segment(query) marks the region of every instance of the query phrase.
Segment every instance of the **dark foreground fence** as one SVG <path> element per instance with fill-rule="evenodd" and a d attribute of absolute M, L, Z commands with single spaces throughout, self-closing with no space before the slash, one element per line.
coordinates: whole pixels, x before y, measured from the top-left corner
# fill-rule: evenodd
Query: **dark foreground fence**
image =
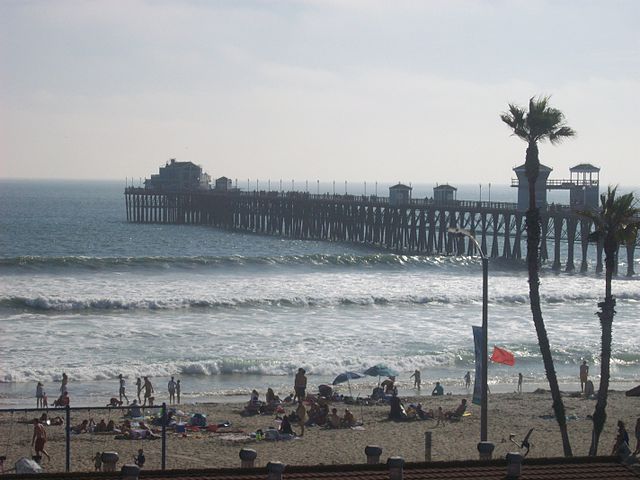
<path fill-rule="evenodd" d="M 43 413 L 47 414 L 48 423 L 43 423 L 47 436 L 45 449 L 52 458 L 48 464 L 46 459 L 37 459 L 50 466 L 49 471 L 62 470 L 61 456 L 64 458 L 64 470 L 68 472 L 72 471 L 72 458 L 76 470 L 93 470 L 95 454 L 107 452 L 117 452 L 121 461 L 130 464 L 140 448 L 143 448 L 147 459 L 146 465 L 165 470 L 167 454 L 167 407 L 164 402 L 162 405 L 141 408 L 142 412 L 155 411 L 161 433 L 159 440 L 128 440 L 116 439 L 116 432 L 92 432 L 77 434 L 73 433 L 73 428 L 86 420 L 92 419 L 97 425 L 103 418 L 107 424 L 112 419 L 118 426 L 122 421 L 122 414 L 131 407 L 84 407 L 0 409 L 0 473 L 9 473 L 16 461 L 23 457 L 36 459 L 32 444 L 34 428 L 33 419 L 40 419 Z M 77 454 L 74 455 L 73 442 L 77 445 Z M 61 420 L 63 425 L 55 425 Z"/>

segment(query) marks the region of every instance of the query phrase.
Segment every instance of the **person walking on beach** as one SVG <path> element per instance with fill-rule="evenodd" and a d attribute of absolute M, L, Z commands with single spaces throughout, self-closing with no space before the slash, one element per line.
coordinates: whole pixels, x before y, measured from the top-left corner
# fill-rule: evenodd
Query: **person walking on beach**
<path fill-rule="evenodd" d="M 147 405 L 147 401 L 151 407 L 153 404 L 153 400 L 151 400 L 153 397 L 154 389 L 148 377 L 144 375 L 143 379 L 144 381 L 143 387 L 142 387 L 144 391 L 144 398 L 143 407 Z"/>
<path fill-rule="evenodd" d="M 294 388 L 295 392 L 294 399 L 293 399 L 295 403 L 296 399 L 301 402 L 305 399 L 306 395 L 307 378 L 305 374 L 307 372 L 303 368 L 299 368 L 294 381 Z"/>
<path fill-rule="evenodd" d="M 585 385 L 588 379 L 589 370 L 589 366 L 587 364 L 586 360 L 582 360 L 584 361 L 580 367 L 580 376 L 581 388 L 581 392 L 584 393 Z"/>
<path fill-rule="evenodd" d="M 32 439 L 32 446 L 34 446 L 35 454 L 37 456 L 42 456 L 39 454 L 44 454 L 47 458 L 50 463 L 51 459 L 45 449 L 45 445 L 47 440 L 47 436 L 46 431 L 44 425 L 40 423 L 36 418 L 33 422 L 34 427 Z"/>
<path fill-rule="evenodd" d="M 517 388 L 517 392 L 521 394 L 522 392 L 523 376 L 521 372 L 518 375 L 518 381 Z"/>
<path fill-rule="evenodd" d="M 412 375 L 411 374 L 410 378 L 414 378 L 414 388 L 416 388 L 419 390 L 421 387 L 421 374 L 420 370 L 416 369 Z"/>
<path fill-rule="evenodd" d="M 126 397 L 125 388 L 125 380 L 122 374 L 119 374 L 119 399 L 122 404 L 122 402 L 123 397 L 124 397 L 127 403 L 129 405 L 129 401 L 127 395 Z"/>
<path fill-rule="evenodd" d="M 181 382 L 179 378 L 176 383 L 176 394 L 177 404 L 180 404 L 181 400 L 180 401 L 181 391 Z"/>
<path fill-rule="evenodd" d="M 465 387 L 468 391 L 469 390 L 471 382 L 471 376 L 470 371 L 467 371 L 464 377 Z"/>
<path fill-rule="evenodd" d="M 60 391 L 61 395 L 67 392 L 68 377 L 66 373 L 64 371 L 62 375 Z"/>
<path fill-rule="evenodd" d="M 36 395 L 37 407 L 35 408 L 39 408 L 43 407 L 43 401 L 44 395 L 43 384 L 40 382 L 37 383 L 36 391 Z"/>
<path fill-rule="evenodd" d="M 169 381 L 167 386 L 169 394 L 169 403 L 174 405 L 175 401 L 175 395 L 177 383 L 175 381 L 173 376 L 171 376 L 170 381 Z"/>
<path fill-rule="evenodd" d="M 142 389 L 142 382 L 140 378 L 141 377 L 137 377 L 136 381 L 137 395 L 138 403 L 141 403 L 141 399 L 140 397 Z"/>

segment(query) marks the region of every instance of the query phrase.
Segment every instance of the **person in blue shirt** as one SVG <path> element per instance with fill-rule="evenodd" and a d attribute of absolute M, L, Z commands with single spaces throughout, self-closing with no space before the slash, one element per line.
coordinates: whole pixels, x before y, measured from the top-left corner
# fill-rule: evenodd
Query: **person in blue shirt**
<path fill-rule="evenodd" d="M 435 396 L 440 396 L 444 395 L 444 390 L 440 383 L 441 382 L 436 382 L 436 384 L 432 392 L 432 395 Z"/>

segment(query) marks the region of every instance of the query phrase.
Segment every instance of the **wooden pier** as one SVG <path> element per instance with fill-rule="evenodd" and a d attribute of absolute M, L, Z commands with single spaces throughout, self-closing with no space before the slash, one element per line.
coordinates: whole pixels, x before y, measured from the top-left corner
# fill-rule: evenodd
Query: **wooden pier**
<path fill-rule="evenodd" d="M 432 200 L 413 200 L 403 205 L 391 205 L 386 197 L 342 195 L 317 195 L 301 192 L 224 192 L 210 191 L 171 193 L 127 186 L 125 196 L 127 221 L 138 223 L 194 224 L 215 226 L 220 228 L 300 239 L 343 241 L 373 246 L 404 254 L 450 254 L 473 255 L 475 250 L 473 243 L 464 237 L 449 234 L 447 229 L 457 227 L 469 230 L 476 238 L 485 252 L 493 258 L 522 259 L 526 254 L 525 214 L 513 203 L 464 201 L 436 202 Z M 542 261 L 551 261 L 555 270 L 587 272 L 589 248 L 596 249 L 596 272 L 603 271 L 602 246 L 589 243 L 588 236 L 592 223 L 567 206 L 551 206 L 541 211 L 542 225 L 542 238 L 540 253 Z M 633 261 L 636 244 L 626 245 L 627 276 L 634 275 Z"/>

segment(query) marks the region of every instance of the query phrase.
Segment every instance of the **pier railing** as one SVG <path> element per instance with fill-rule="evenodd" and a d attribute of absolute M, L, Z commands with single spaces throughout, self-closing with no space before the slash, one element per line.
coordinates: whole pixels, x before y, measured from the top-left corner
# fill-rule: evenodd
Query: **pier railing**
<path fill-rule="evenodd" d="M 125 191 L 127 221 L 138 223 L 202 224 L 229 229 L 301 239 L 339 241 L 356 243 L 406 254 L 422 254 L 471 255 L 475 253 L 473 242 L 448 234 L 451 227 L 469 230 L 478 240 L 483 251 L 491 257 L 522 259 L 527 255 L 523 244 L 526 239 L 525 212 L 518 209 L 516 203 L 460 200 L 438 201 L 427 198 L 410 200 L 403 203 L 393 202 L 390 198 L 373 195 L 323 194 L 295 191 L 243 191 L 236 189 L 225 191 L 209 190 L 185 192 L 170 192 L 128 187 Z M 588 269 L 588 250 L 595 246 L 588 241 L 593 222 L 568 205 L 550 204 L 540 210 L 541 230 L 540 258 L 545 262 L 552 256 L 554 269 L 560 270 L 563 262 L 567 271 L 575 270 L 575 254 L 581 254 L 580 271 Z M 633 255 L 637 242 L 625 246 L 627 253 L 627 275 L 634 275 Z M 602 244 L 596 244 L 596 272 L 602 271 Z"/>

